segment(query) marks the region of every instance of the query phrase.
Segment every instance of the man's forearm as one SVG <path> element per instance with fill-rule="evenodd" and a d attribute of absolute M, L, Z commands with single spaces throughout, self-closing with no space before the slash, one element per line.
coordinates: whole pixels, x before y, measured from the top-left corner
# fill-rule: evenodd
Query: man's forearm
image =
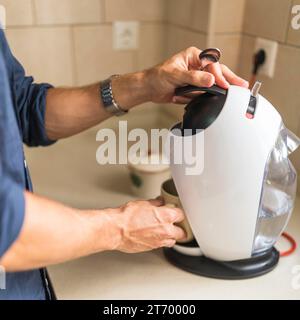
<path fill-rule="evenodd" d="M 47 134 L 50 139 L 55 140 L 73 135 L 98 124 L 112 115 L 104 109 L 100 96 L 99 83 L 88 86 L 77 88 L 57 88 L 49 89 L 47 96 L 45 121 Z M 132 73 L 134 74 L 123 75 L 113 79 L 112 84 L 114 97 L 117 102 L 123 109 L 128 110 L 133 107 L 149 100 L 149 97 L 146 88 L 146 72 Z"/>
<path fill-rule="evenodd" d="M 25 192 L 26 205 L 24 222 L 19 236 L 4 255 L 0 259 L 0 265 L 4 266 L 7 271 L 20 271 L 33 269 L 63 262 L 105 250 L 116 250 L 133 253 L 146 251 L 164 246 L 174 246 L 176 239 L 183 239 L 185 235 L 184 231 L 172 223 L 183 221 L 184 215 L 180 209 L 163 206 L 163 199 L 158 199 L 146 201 L 131 201 L 120 207 L 100 210 L 79 210 L 68 207 L 56 202 Z"/>
<path fill-rule="evenodd" d="M 121 234 L 119 229 L 112 219 L 112 215 L 108 213 L 114 209 L 91 211 L 85 211 L 74 209 L 38 196 L 25 192 L 26 207 L 24 223 L 20 234 L 18 238 L 1 259 L 0 264 L 4 266 L 7 271 L 17 271 L 31 269 L 58 263 L 104 250 L 115 249 L 120 242 Z"/>

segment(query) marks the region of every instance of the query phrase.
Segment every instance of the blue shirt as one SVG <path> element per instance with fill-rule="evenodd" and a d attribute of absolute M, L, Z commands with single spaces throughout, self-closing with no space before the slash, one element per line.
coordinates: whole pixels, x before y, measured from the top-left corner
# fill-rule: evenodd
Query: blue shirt
<path fill-rule="evenodd" d="M 9 249 L 18 236 L 23 223 L 25 206 L 24 190 L 27 189 L 31 190 L 31 184 L 27 168 L 24 164 L 25 160 L 23 150 L 23 143 L 31 146 L 48 145 L 52 143 L 46 136 L 44 120 L 45 110 L 45 103 L 47 90 L 51 87 L 49 84 L 35 84 L 32 77 L 25 76 L 24 69 L 12 54 L 7 43 L 3 30 L 0 30 L 0 258 Z M 44 284 L 45 280 L 43 274 L 43 270 L 34 270 L 26 272 L 6 273 L 6 290 L 0 289 L 0 299 L 46 299 L 46 288 Z"/>

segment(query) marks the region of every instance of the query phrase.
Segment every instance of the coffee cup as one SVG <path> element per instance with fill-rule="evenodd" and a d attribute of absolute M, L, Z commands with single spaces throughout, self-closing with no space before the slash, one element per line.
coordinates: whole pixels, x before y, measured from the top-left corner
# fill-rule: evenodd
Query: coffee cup
<path fill-rule="evenodd" d="M 161 189 L 161 196 L 164 200 L 166 206 L 175 208 L 175 207 L 183 209 L 175 186 L 173 179 L 169 179 L 162 184 Z M 176 223 L 174 224 L 180 227 L 184 230 L 186 234 L 186 238 L 184 239 L 178 240 L 177 243 L 187 243 L 193 240 L 194 238 L 191 228 L 188 222 L 186 216 L 185 218 L 182 222 Z"/>

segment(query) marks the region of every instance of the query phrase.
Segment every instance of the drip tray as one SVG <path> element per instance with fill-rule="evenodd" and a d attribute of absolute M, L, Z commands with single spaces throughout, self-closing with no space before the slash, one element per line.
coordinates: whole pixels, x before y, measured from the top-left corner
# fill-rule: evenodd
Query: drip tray
<path fill-rule="evenodd" d="M 275 268 L 279 260 L 279 252 L 273 247 L 272 249 L 254 256 L 248 259 L 233 261 L 219 261 L 213 260 L 204 256 L 191 256 L 180 253 L 171 248 L 164 248 L 164 255 L 170 263 L 183 270 L 202 276 L 213 278 L 233 280 L 252 278 L 258 276 L 260 276 L 269 272 Z"/>

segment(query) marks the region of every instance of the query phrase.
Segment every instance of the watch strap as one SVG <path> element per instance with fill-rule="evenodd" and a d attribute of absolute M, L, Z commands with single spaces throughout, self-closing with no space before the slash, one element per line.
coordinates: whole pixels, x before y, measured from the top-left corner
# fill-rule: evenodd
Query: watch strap
<path fill-rule="evenodd" d="M 114 76 L 111 77 L 105 80 L 100 83 L 100 93 L 101 97 L 105 110 L 117 116 L 120 116 L 125 114 L 129 111 L 123 109 L 118 105 L 114 99 L 112 89 L 112 79 Z"/>

